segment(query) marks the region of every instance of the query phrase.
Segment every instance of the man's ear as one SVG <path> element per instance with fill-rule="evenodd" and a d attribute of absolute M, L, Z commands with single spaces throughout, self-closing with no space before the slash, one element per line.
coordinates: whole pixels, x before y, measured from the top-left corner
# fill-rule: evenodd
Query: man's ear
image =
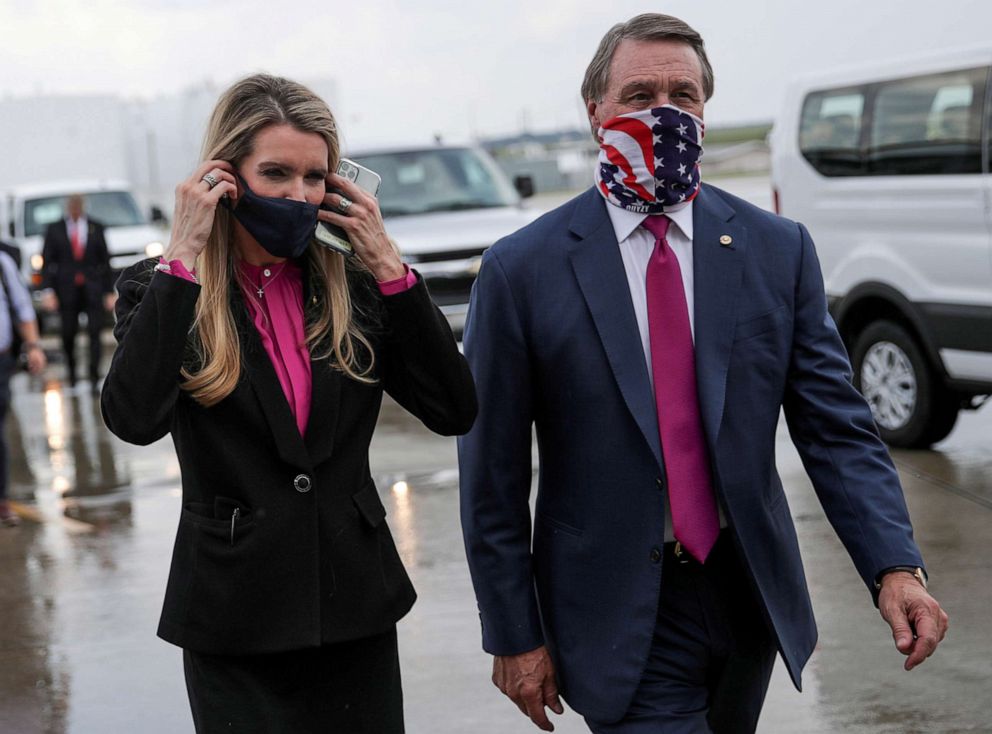
<path fill-rule="evenodd" d="M 601 126 L 601 121 L 598 116 L 598 104 L 595 100 L 591 99 L 586 101 L 586 109 L 590 124 L 594 132 Z"/>

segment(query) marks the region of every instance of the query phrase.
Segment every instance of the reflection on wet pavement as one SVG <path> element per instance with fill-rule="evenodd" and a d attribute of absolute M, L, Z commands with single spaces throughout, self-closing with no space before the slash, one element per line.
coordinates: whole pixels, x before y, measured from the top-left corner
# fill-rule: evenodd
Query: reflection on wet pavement
<path fill-rule="evenodd" d="M 0 529 L 0 733 L 191 732 L 179 651 L 154 636 L 180 504 L 180 473 L 169 437 L 147 448 L 124 445 L 103 428 L 98 402 L 85 388 L 75 392 L 22 375 L 14 378 L 14 405 L 8 429 L 12 469 L 11 495 L 26 521 L 17 529 Z M 987 556 L 992 527 L 992 410 L 962 416 L 960 427 L 935 451 L 894 453 L 936 592 L 952 616 L 952 629 L 939 654 L 914 673 L 905 673 L 888 631 L 822 513 L 784 430 L 779 433 L 778 461 L 799 533 L 820 629 L 820 643 L 806 672 L 804 694 L 796 694 L 780 667 L 775 672 L 760 732 L 863 732 L 867 734 L 990 731 L 985 700 L 992 673 L 992 634 L 987 621 L 992 602 L 992 563 Z M 478 619 L 459 532 L 455 441 L 434 436 L 387 400 L 372 447 L 371 464 L 395 539 L 418 589 L 419 601 L 400 627 L 408 731 L 415 734 L 528 732 L 534 729 L 490 684 L 490 659 L 481 652 Z M 587 731 L 578 716 L 569 711 L 555 723 L 564 734 Z"/>

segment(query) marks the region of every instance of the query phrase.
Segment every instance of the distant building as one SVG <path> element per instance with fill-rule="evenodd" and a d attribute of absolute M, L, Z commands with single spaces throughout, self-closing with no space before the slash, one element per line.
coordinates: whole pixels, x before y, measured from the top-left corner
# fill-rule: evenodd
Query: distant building
<path fill-rule="evenodd" d="M 173 209 L 175 186 L 190 174 L 200 159 L 200 149 L 208 118 L 223 87 L 210 83 L 204 83 L 179 92 L 146 99 L 130 99 L 112 95 L 48 95 L 0 98 L 0 189 L 18 185 L 68 179 L 122 179 L 131 183 L 136 197 L 144 208 L 155 204 L 167 213 Z M 338 113 L 336 82 L 330 79 L 304 81 Z"/>

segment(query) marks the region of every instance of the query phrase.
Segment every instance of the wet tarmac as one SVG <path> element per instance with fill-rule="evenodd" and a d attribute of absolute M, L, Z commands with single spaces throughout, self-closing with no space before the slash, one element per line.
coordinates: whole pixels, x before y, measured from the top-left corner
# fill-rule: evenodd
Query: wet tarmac
<path fill-rule="evenodd" d="M 173 733 L 191 731 L 179 650 L 154 637 L 180 504 L 179 470 L 169 437 L 145 448 L 122 444 L 103 427 L 97 402 L 84 382 L 74 391 L 59 385 L 56 365 L 45 382 L 22 374 L 13 380 L 14 403 L 8 428 L 12 463 L 12 496 L 24 520 L 19 528 L 0 528 L 0 732 L 7 734 Z M 894 734 L 992 732 L 988 698 L 992 676 L 992 559 L 992 409 L 963 415 L 958 427 L 937 450 L 895 453 L 935 593 L 951 615 L 951 632 L 936 656 L 913 673 L 904 673 L 886 627 L 822 514 L 783 426 L 779 436 L 778 461 L 801 540 L 820 630 L 820 645 L 806 671 L 804 694 L 794 692 L 780 665 L 776 670 L 759 731 L 777 732 Z M 387 400 L 372 449 L 372 465 L 394 535 L 421 597 L 411 614 L 399 624 L 408 728 L 414 734 L 497 733 L 537 731 L 489 683 L 490 659 L 480 651 L 478 622 L 458 528 L 456 453 L 453 440 L 434 436 Z M 569 712 L 556 720 L 560 733 L 586 732 L 579 716 Z"/>

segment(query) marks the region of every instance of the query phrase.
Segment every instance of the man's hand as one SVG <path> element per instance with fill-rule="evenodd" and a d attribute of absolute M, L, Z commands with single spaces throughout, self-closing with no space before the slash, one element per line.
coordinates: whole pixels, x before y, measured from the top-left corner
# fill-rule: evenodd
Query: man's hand
<path fill-rule="evenodd" d="M 559 715 L 563 713 L 563 708 L 559 698 L 553 664 L 545 646 L 532 651 L 512 656 L 495 656 L 493 666 L 493 682 L 500 691 L 506 695 L 543 731 L 553 731 L 554 727 L 548 718 L 544 710 L 546 706 Z"/>
<path fill-rule="evenodd" d="M 56 295 L 51 289 L 47 289 L 42 294 L 40 307 L 47 312 L 54 312 L 58 310 L 58 301 Z"/>
<path fill-rule="evenodd" d="M 897 649 L 903 654 L 908 656 L 904 666 L 907 671 L 913 669 L 933 653 L 946 634 L 948 627 L 948 616 L 911 573 L 903 571 L 893 571 L 882 576 L 879 598 L 879 611 L 892 630 Z"/>
<path fill-rule="evenodd" d="M 47 367 L 47 359 L 45 353 L 39 346 L 35 345 L 27 350 L 27 364 L 29 372 L 33 375 L 38 375 Z"/>

